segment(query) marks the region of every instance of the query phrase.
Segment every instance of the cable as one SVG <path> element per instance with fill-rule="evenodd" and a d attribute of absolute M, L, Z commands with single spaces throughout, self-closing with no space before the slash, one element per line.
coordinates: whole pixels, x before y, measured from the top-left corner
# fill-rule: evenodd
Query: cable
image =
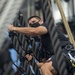
<path fill-rule="evenodd" d="M 26 75 L 26 73 L 25 73 L 23 69 L 23 71 L 13 62 L 12 62 L 16 67 L 22 74 Z"/>
<path fill-rule="evenodd" d="M 56 0 L 57 5 L 59 9 L 62 19 L 63 19 L 64 25 L 66 29 L 67 33 L 69 37 L 70 42 L 73 44 L 75 50 L 75 43 L 74 38 L 70 29 L 69 25 L 67 21 L 64 13 L 61 5 L 60 0 Z"/>

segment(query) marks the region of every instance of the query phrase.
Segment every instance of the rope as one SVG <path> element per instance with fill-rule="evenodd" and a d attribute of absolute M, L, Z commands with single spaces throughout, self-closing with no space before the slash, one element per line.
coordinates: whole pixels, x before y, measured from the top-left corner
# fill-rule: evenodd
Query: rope
<path fill-rule="evenodd" d="M 5 62 L 4 67 L 4 71 L 2 75 L 15 75 L 14 70 L 12 70 L 12 62 L 9 62 L 7 65 Z"/>
<path fill-rule="evenodd" d="M 13 64 L 11 60 L 10 55 L 8 50 L 9 48 L 9 44 L 7 39 L 6 39 L 3 44 L 3 47 L 1 48 L 0 57 L 0 70 L 2 70 L 0 73 L 0 75 L 15 75 L 15 71 L 13 70 L 12 65 Z M 1 66 L 2 66 L 2 67 L 1 68 Z"/>
<path fill-rule="evenodd" d="M 61 5 L 60 0 L 56 0 L 57 5 L 59 9 L 62 19 L 64 23 L 64 25 L 68 34 L 69 38 L 71 43 L 73 44 L 75 50 L 75 44 L 73 36 L 71 30 L 67 21 L 64 13 Z"/>
<path fill-rule="evenodd" d="M 25 60 L 26 51 L 29 51 L 29 46 L 32 43 L 32 47 L 34 47 L 32 51 L 34 52 L 34 55 L 37 55 L 38 54 L 37 52 L 39 47 L 38 46 L 36 46 L 36 44 L 35 44 L 35 40 L 32 40 L 29 37 L 25 36 L 23 34 L 19 34 L 20 33 L 14 32 L 14 34 L 11 34 L 12 35 L 11 37 L 14 47 L 18 53 L 19 54 L 23 57 L 24 61 L 23 61 L 24 63 L 22 64 L 22 66 L 24 69 L 26 71 L 27 75 L 32 75 L 32 74 L 40 75 L 40 72 L 39 69 L 35 61 L 35 58 L 30 62 L 32 64 L 28 65 L 28 63 L 27 60 Z M 19 21 L 18 20 L 15 20 L 16 22 L 19 22 L 19 24 L 14 22 L 14 26 L 19 26 L 20 25 L 20 28 L 22 25 L 23 27 L 26 26 L 26 23 L 24 19 L 22 14 L 18 17 Z M 33 69 L 33 71 L 32 70 L 30 66 L 32 66 Z M 16 34 L 14 35 L 14 34 Z M 35 45 L 33 46 L 33 45 Z M 34 71 L 34 73 L 33 72 Z M 20 41 L 21 40 L 21 41 Z"/>
<path fill-rule="evenodd" d="M 31 59 L 33 60 L 29 62 L 32 64 L 30 64 L 32 67 L 36 75 L 40 75 L 40 72 L 35 61 L 35 57 L 34 59 Z M 31 44 L 32 42 L 33 52 L 36 57 L 38 53 L 37 54 L 38 48 L 35 43 L 35 42 L 34 38 L 33 41 L 31 38 L 27 38 L 30 40 L 29 44 Z M 26 22 L 23 21 L 25 21 L 22 14 L 21 15 L 19 18 L 21 25 L 24 26 L 25 25 L 26 26 L 27 25 Z M 27 65 L 27 71 L 28 75 L 32 74 L 31 73 L 30 67 L 29 69 Z M 24 63 L 25 67 L 27 64 L 25 65 Z M 23 38 L 23 37 L 22 36 L 22 38 Z M 25 40 L 25 39 L 24 38 L 24 40 Z M 27 48 L 27 50 L 28 50 L 28 49 Z M 25 63 L 26 63 L 26 62 L 25 61 Z"/>
<path fill-rule="evenodd" d="M 7 26 L 8 25 L 10 24 L 10 20 L 13 21 L 14 17 L 15 19 L 16 14 L 24 1 L 25 0 L 15 0 L 17 1 L 13 0 L 9 1 L 11 0 L 0 0 L 0 10 L 3 10 L 1 11 L 0 12 L 1 12 L 0 15 L 0 40 L 1 38 L 0 43 L 0 48 L 2 44 L 4 39 L 5 39 L 6 36 Z"/>
<path fill-rule="evenodd" d="M 58 65 L 59 74 L 62 75 L 69 75 L 68 72 L 68 71 L 66 67 L 66 62 L 64 61 L 64 57 L 62 55 L 62 50 L 60 44 L 61 46 L 60 38 L 59 40 L 58 35 L 55 25 L 54 20 L 52 14 L 51 6 L 49 2 L 51 1 L 48 0 L 43 0 L 43 9 L 42 9 L 45 15 L 44 14 L 45 18 L 45 19 L 48 24 L 48 30 L 51 38 L 50 39 L 52 40 L 52 44 L 54 49 L 54 52 L 56 56 L 57 61 L 58 61 L 57 65 Z M 62 65 L 61 66 L 61 64 L 62 64 Z"/>
<path fill-rule="evenodd" d="M 24 42 L 26 39 L 25 38 L 27 37 L 27 41 L 29 39 L 28 43 L 29 42 L 30 43 L 33 49 L 33 52 L 35 56 L 39 61 L 40 57 L 40 53 L 39 55 L 40 48 L 40 44 L 38 48 L 38 45 L 35 40 L 34 37 L 24 36 L 24 35 L 21 34 L 19 37 L 19 39 L 23 41 L 22 44 L 23 45 L 25 45 Z M 19 13 L 19 17 L 18 18 L 20 22 L 22 27 L 28 26 L 27 25 L 27 23 L 26 23 L 22 13 L 20 11 Z M 23 46 L 24 50 L 26 48 L 27 47 Z M 20 37 L 21 37 L 21 38 L 20 39 Z M 24 48 L 24 47 L 25 47 L 25 48 Z"/>
<path fill-rule="evenodd" d="M 33 58 L 30 62 L 30 63 L 32 66 L 35 73 L 35 75 L 41 75 L 41 73 L 35 61 L 35 57 L 33 55 Z"/>
<path fill-rule="evenodd" d="M 30 65 L 29 65 L 27 60 L 25 60 L 23 65 L 25 65 L 23 67 L 27 74 L 28 75 L 32 75 L 33 73 L 30 68 Z"/>

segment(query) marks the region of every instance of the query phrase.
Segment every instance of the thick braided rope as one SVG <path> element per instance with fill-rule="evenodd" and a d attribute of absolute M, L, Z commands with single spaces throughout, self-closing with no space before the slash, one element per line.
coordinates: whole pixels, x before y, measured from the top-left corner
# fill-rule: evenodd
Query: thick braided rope
<path fill-rule="evenodd" d="M 35 58 L 31 61 L 31 65 L 36 75 L 40 75 L 40 72 L 38 67 L 37 66 L 36 61 L 35 63 Z M 39 53 L 38 48 L 35 43 L 35 40 L 33 38 L 32 43 L 33 51 L 35 56 L 36 56 L 40 55 L 38 53 L 38 51 Z M 19 20 L 22 26 L 22 27 L 26 26 L 25 22 L 23 21 L 25 21 L 23 15 L 24 14 L 20 14 Z M 30 69 L 27 67 L 27 73 L 30 73 L 29 75 L 31 74 L 31 73 Z M 24 69 L 26 65 L 27 66 L 27 64 L 25 64 L 26 62 L 25 60 L 24 65 Z M 24 37 L 25 39 L 25 36 L 22 36 L 22 39 Z M 23 41 L 25 40 L 24 38 Z M 24 26 L 24 24 L 25 24 L 25 25 Z M 20 38 L 20 40 L 21 40 L 21 39 Z M 30 43 L 31 45 L 31 42 Z M 24 47 L 24 46 L 23 45 L 23 47 Z"/>
<path fill-rule="evenodd" d="M 19 44 L 19 43 L 16 36 L 12 36 L 14 37 L 11 37 L 14 48 L 17 52 L 17 53 L 23 57 L 25 57 L 25 52 L 21 47 Z"/>
<path fill-rule="evenodd" d="M 69 37 L 70 42 L 73 44 L 73 45 L 75 49 L 75 43 L 74 38 L 72 34 L 71 30 L 67 21 L 64 13 L 61 5 L 60 0 L 56 0 L 57 5 L 59 9 L 60 13 L 62 17 L 62 19 L 64 23 L 64 25 L 66 29 L 67 33 Z"/>
<path fill-rule="evenodd" d="M 58 67 L 59 73 L 61 75 L 68 75 L 68 72 L 66 68 L 66 64 L 64 60 L 63 61 L 63 57 L 61 53 L 62 50 L 60 46 L 61 45 L 60 41 L 58 37 L 58 34 L 55 27 L 54 20 L 52 14 L 52 12 L 49 1 L 47 0 L 43 0 L 43 11 L 45 14 L 45 18 L 48 24 L 48 28 L 49 32 L 52 42 L 52 44 L 54 48 L 54 52 L 58 61 L 57 65 L 58 63 Z"/>
<path fill-rule="evenodd" d="M 4 67 L 4 71 L 2 75 L 15 75 L 15 73 L 13 69 L 12 68 L 12 62 L 10 60 L 10 62 L 6 64 L 6 62 L 3 67 Z"/>
<path fill-rule="evenodd" d="M 28 75 L 32 75 L 33 73 L 30 68 L 30 63 L 29 65 L 27 60 L 25 60 L 23 65 L 25 65 L 23 67 L 27 74 Z"/>
<path fill-rule="evenodd" d="M 16 37 L 12 37 L 12 39 L 14 46 L 17 52 L 22 56 L 22 51 L 24 51 L 20 48 L 20 46 L 19 46 L 19 42 L 18 42 Z M 19 40 L 23 40 L 23 42 L 21 42 L 22 43 L 22 45 L 24 44 L 24 46 L 22 46 L 25 50 L 28 50 L 28 43 L 26 43 L 27 41 L 25 41 L 25 36 L 22 36 L 22 34 L 18 34 L 18 38 L 19 38 Z M 35 59 L 31 63 L 33 63 L 32 66 L 35 72 L 37 72 L 35 74 L 39 74 L 40 72 L 35 62 L 34 62 L 35 61 Z M 30 74 L 32 74 L 32 72 L 31 72 L 30 68 L 27 65 L 26 61 L 24 61 L 24 70 L 27 70 L 27 74 L 31 75 Z M 21 14 L 21 16 L 19 17 L 19 21 L 22 27 L 26 25 L 24 21 L 25 21 L 22 14 Z M 14 23 L 15 26 L 18 26 L 18 23 Z M 35 51 L 35 49 L 38 47 L 35 47 L 35 49 L 33 51 Z M 23 57 L 25 56 L 25 52 Z M 23 43 L 24 41 L 25 43 Z M 20 37 L 22 37 L 20 38 Z M 25 45 L 25 44 L 27 44 Z M 29 74 L 29 73 L 31 73 Z M 24 24 L 25 24 L 25 25 Z M 27 66 L 27 67 L 26 66 Z"/>
<path fill-rule="evenodd" d="M 2 10 L 0 14 L 0 40 L 1 38 L 0 43 L 0 48 L 1 46 L 3 41 L 6 36 L 5 37 L 7 29 L 7 25 L 10 24 L 10 20 L 12 20 L 13 22 L 13 20 L 16 16 L 16 14 L 24 1 L 25 0 L 0 0 L 0 10 Z"/>
<path fill-rule="evenodd" d="M 31 38 L 31 44 L 33 49 L 33 53 L 35 57 L 38 61 L 41 61 L 40 54 L 41 46 L 40 42 L 38 42 L 34 39 L 36 38 Z"/>
<path fill-rule="evenodd" d="M 3 62 L 4 65 L 3 65 L 3 71 L 1 75 L 15 75 L 15 71 L 13 70 L 12 65 L 13 64 L 12 61 L 9 59 L 10 57 L 8 58 L 8 56 L 7 57 L 5 57 L 7 53 L 6 53 L 6 50 L 8 50 L 9 47 L 9 44 L 7 40 L 4 41 L 5 46 L 4 45 L 2 45 L 2 48 L 1 48 L 2 50 L 1 51 L 0 54 L 2 54 L 2 58 L 5 58 L 5 59 L 3 59 L 4 61 L 2 61 L 0 60 L 0 62 Z M 8 52 L 8 51 L 7 52 Z"/>
<path fill-rule="evenodd" d="M 31 65 L 36 75 L 40 75 L 40 72 L 39 69 L 35 61 L 35 58 L 34 59 L 32 59 L 32 61 L 31 61 Z M 34 47 L 33 49 L 33 51 L 35 55 L 35 57 L 38 53 L 35 52 L 38 50 L 37 46 L 35 45 L 35 41 L 34 42 L 32 41 L 32 44 L 34 44 L 34 46 L 32 45 L 32 47 Z M 22 13 L 19 19 L 22 26 L 24 26 L 24 24 L 26 25 L 24 22 L 25 21 L 22 15 Z M 31 74 L 31 72 L 29 68 L 27 68 L 27 73 L 30 73 L 29 75 Z M 27 64 L 25 64 L 26 62 L 24 62 L 24 67 L 27 66 Z M 23 39 L 24 41 L 25 39 Z M 31 42 L 30 43 L 31 44 Z M 22 38 L 23 38 L 23 37 Z M 35 47 L 34 46 L 35 46 Z M 27 49 L 28 50 L 28 49 Z"/>
<path fill-rule="evenodd" d="M 25 52 L 21 47 L 19 44 L 18 40 L 17 40 L 16 36 L 12 36 L 14 37 L 11 37 L 14 47 L 18 54 L 23 57 L 25 61 L 24 60 L 24 64 L 22 64 L 23 68 L 25 71 L 27 75 L 32 75 L 32 72 L 29 66 L 27 66 L 28 62 L 27 64 L 27 60 L 25 60 Z M 28 49 L 28 45 L 26 40 L 24 46 L 25 44 L 25 49 L 26 51 Z"/>
<path fill-rule="evenodd" d="M 13 41 L 14 48 L 16 49 L 16 51 L 22 56 L 25 57 L 25 51 L 22 50 L 22 48 L 20 47 L 19 43 L 16 37 L 14 36 L 11 37 L 12 41 Z M 21 41 L 20 42 L 22 43 L 22 45 L 24 44 L 24 46 L 22 46 L 25 50 L 28 50 L 28 46 L 29 44 L 27 43 L 27 41 L 25 41 L 25 36 L 23 38 L 22 35 L 19 34 L 19 33 L 17 33 L 18 34 L 18 39 L 21 40 L 21 39 L 24 38 L 23 40 L 23 42 L 25 42 L 25 43 L 22 43 Z M 26 60 L 24 61 L 24 67 L 23 66 L 24 70 L 26 70 L 26 71 L 28 75 L 31 75 L 32 74 L 32 72 L 29 66 L 27 66 Z M 40 72 L 39 69 L 37 68 L 37 65 L 36 65 L 37 64 L 32 61 L 33 65 L 32 65 L 32 68 L 35 65 L 34 70 L 35 70 L 35 72 L 38 72 L 34 74 L 39 74 Z M 20 22 L 21 22 L 21 24 L 24 24 L 22 23 L 24 21 L 22 17 Z M 17 23 L 14 23 L 15 26 L 19 25 Z M 23 56 L 22 54 L 24 54 Z M 24 25 L 21 25 L 24 26 Z M 22 37 L 22 38 L 19 37 Z M 34 60 L 35 61 L 35 59 Z M 22 21 L 22 22 L 21 21 Z M 16 25 L 15 24 L 16 24 Z M 24 52 L 24 53 L 23 53 Z"/>
<path fill-rule="evenodd" d="M 10 36 L 15 49 L 19 55 L 20 54 L 22 57 L 25 57 L 25 50 L 29 49 L 28 48 L 28 43 L 24 35 L 16 32 L 11 33 L 10 31 Z M 13 24 L 13 25 L 17 27 L 18 26 L 22 26 L 21 23 L 18 19 L 19 18 L 16 18 Z M 24 21 L 24 20 L 23 19 L 23 21 Z M 25 23 L 24 22 L 24 24 L 25 24 Z M 14 33 L 15 33 L 15 34 L 14 35 Z"/>
<path fill-rule="evenodd" d="M 2 11 L 4 8 L 3 9 L 4 5 L 9 1 L 5 0 L 0 0 L 0 13 L 3 13 L 2 12 Z M 1 15 L 2 14 L 0 14 L 0 15 Z"/>
<path fill-rule="evenodd" d="M 27 41 L 29 43 L 29 40 L 30 40 L 29 37 L 22 34 L 20 32 L 18 36 L 19 36 L 18 38 L 19 38 L 19 40 L 21 40 L 21 42 L 24 49 L 27 49 L 25 45 L 27 43 L 25 41 Z M 18 19 L 21 25 L 21 27 L 26 27 L 27 26 L 27 23 L 26 23 L 22 13 L 20 13 Z M 28 40 L 29 39 L 29 40 Z"/>
<path fill-rule="evenodd" d="M 40 49 L 40 45 L 38 48 L 38 45 L 35 40 L 34 38 L 29 38 L 31 37 L 27 38 L 30 40 L 29 43 L 32 44 L 34 55 L 38 58 L 36 59 L 40 59 L 40 54 L 39 53 Z M 24 18 L 22 13 L 20 11 L 19 16 L 19 18 L 18 18 L 22 27 L 26 27 L 27 25 Z M 25 36 L 21 34 L 18 35 L 20 35 L 19 38 L 21 41 L 22 39 L 22 43 L 24 50 L 25 48 Z"/>
<path fill-rule="evenodd" d="M 27 66 L 28 63 L 27 63 L 27 60 L 25 60 L 25 50 L 27 50 L 28 49 L 28 44 L 27 41 L 25 40 L 25 36 L 22 35 L 22 34 L 19 33 L 16 33 L 18 36 L 13 35 L 11 36 L 11 39 L 15 49 L 17 51 L 18 54 L 24 58 L 25 61 L 24 61 L 24 64 L 22 64 L 22 68 L 25 70 L 27 75 L 32 75 L 32 72 L 29 66 Z M 15 20 L 15 22 L 14 22 L 14 26 L 18 26 L 21 25 L 22 26 L 21 24 L 23 23 L 21 22 L 23 20 L 22 17 L 20 15 L 21 21 L 17 19 Z M 20 45 L 21 42 L 22 46 Z M 19 43 L 20 40 L 20 43 Z M 18 40 L 18 39 L 20 39 Z M 23 47 L 21 48 L 21 47 Z M 22 48 L 23 48 L 23 49 Z M 24 49 L 24 50 L 23 50 Z M 22 61 L 21 62 L 22 62 Z"/>
<path fill-rule="evenodd" d="M 35 61 L 35 57 L 33 55 L 33 58 L 30 62 L 30 63 L 32 66 L 35 73 L 35 75 L 41 75 L 41 73 Z"/>

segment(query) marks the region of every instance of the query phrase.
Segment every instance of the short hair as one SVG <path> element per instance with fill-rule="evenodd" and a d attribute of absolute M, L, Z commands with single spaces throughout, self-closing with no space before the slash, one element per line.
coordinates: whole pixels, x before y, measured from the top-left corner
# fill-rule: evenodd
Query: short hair
<path fill-rule="evenodd" d="M 34 18 L 41 19 L 39 16 L 32 16 L 28 18 L 28 23 L 30 19 Z"/>

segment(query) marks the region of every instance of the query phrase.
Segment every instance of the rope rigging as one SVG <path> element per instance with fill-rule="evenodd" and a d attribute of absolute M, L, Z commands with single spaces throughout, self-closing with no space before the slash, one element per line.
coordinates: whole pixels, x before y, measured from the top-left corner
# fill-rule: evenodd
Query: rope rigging
<path fill-rule="evenodd" d="M 36 42 L 34 38 L 33 37 L 31 38 L 30 36 L 26 36 L 20 33 L 14 32 L 9 32 L 9 35 L 11 39 L 13 46 L 12 46 L 22 58 L 23 59 L 20 58 L 19 57 L 21 64 L 21 66 L 19 66 L 23 69 L 22 70 L 15 64 L 13 62 L 9 62 L 7 66 L 7 64 L 4 64 L 4 68 L 5 70 L 3 74 L 1 75 L 15 75 L 13 70 L 11 70 L 12 63 L 20 70 L 21 74 L 28 75 L 42 75 L 37 65 L 35 60 L 41 61 L 39 60 L 41 60 L 40 57 L 40 51 L 41 47 L 40 44 L 41 46 L 40 42 L 38 45 Z M 65 56 L 68 60 L 70 58 L 71 60 L 69 61 L 73 64 L 70 65 L 74 66 L 70 68 L 72 69 L 69 70 L 70 71 L 73 69 L 71 68 L 74 68 L 73 75 L 75 72 L 75 60 L 73 56 L 72 57 L 72 53 L 74 53 L 75 52 L 71 44 L 58 33 L 56 27 L 53 17 L 52 12 L 50 0 L 41 0 L 42 4 L 42 10 L 43 16 L 45 20 L 48 24 L 48 29 L 50 36 L 51 42 L 52 40 L 52 45 L 54 48 L 54 52 L 56 56 L 56 58 L 58 62 L 57 66 L 58 64 L 59 74 L 62 75 L 69 75 L 69 74 L 68 69 L 66 66 L 66 60 L 65 62 L 64 58 Z M 2 30 L 1 28 L 5 28 L 7 25 L 8 24 L 9 24 L 8 20 L 11 19 L 12 19 L 13 22 L 14 17 L 12 16 L 17 14 L 15 13 L 17 13 L 19 8 L 20 8 L 22 3 L 23 3 L 23 0 L 20 0 L 20 2 L 18 1 L 15 2 L 15 0 L 12 0 L 11 2 L 8 0 L 10 2 L 7 2 L 6 1 L 6 0 L 2 0 L 2 1 L 0 0 L 1 7 L 0 6 L 1 11 L 0 9 L 1 15 L 0 13 L 1 17 L 0 18 L 1 22 L 0 26 L 1 26 L 0 29 Z M 70 41 L 73 45 L 75 49 L 75 45 L 73 36 L 69 27 L 69 25 L 66 19 L 59 0 L 56 0 L 56 2 L 57 4 L 63 19 L 64 24 L 66 29 L 69 36 Z M 19 11 L 17 18 L 16 18 L 14 23 L 13 24 L 14 26 L 19 27 L 27 27 L 27 24 L 24 18 L 22 13 L 20 12 Z M 28 60 L 26 60 L 25 55 L 27 54 L 32 54 L 32 59 L 29 63 Z M 67 57 L 65 53 L 63 52 L 65 52 L 66 49 L 69 57 Z M 3 6 L 5 2 L 7 6 L 8 7 L 3 8 L 4 7 Z M 65 50 L 63 48 L 62 50 L 61 44 L 65 46 Z M 12 14 L 13 12 L 13 15 L 9 15 L 10 13 Z M 3 39 L 2 37 L 4 36 L 1 37 L 1 34 L 0 37 Z M 7 5 L 11 4 L 10 5 L 10 6 Z M 4 9 L 2 11 L 2 8 Z M 15 8 L 14 9 L 14 10 L 11 9 Z M 12 12 L 7 12 L 10 11 Z M 4 48 L 3 50 L 5 51 Z M 7 68 L 8 65 L 8 70 Z M 16 4 L 17 2 L 17 6 Z M 62 44 L 61 42 L 62 40 Z M 6 10 L 7 9 L 9 10 Z M 5 26 L 2 26 L 3 25 Z"/>
<path fill-rule="evenodd" d="M 51 6 L 49 2 L 49 0 L 45 0 L 47 1 L 43 0 L 43 11 L 45 15 L 45 19 L 48 24 L 48 28 L 52 42 L 54 48 L 54 52 L 56 56 L 58 63 L 59 74 L 62 75 L 68 75 L 68 71 L 66 67 L 66 63 L 62 54 L 62 49 L 60 45 L 61 45 L 61 42 L 58 36 L 60 36 L 57 34 L 59 34 L 56 29 L 55 25 L 52 14 Z M 62 65 L 61 66 L 61 64 L 62 64 Z"/>
<path fill-rule="evenodd" d="M 65 28 L 69 37 L 71 43 L 73 44 L 75 50 L 75 43 L 74 38 L 72 34 L 71 30 L 67 21 L 63 10 L 61 5 L 60 0 L 56 0 L 57 5 L 59 9 L 60 13 L 62 17 L 62 19 L 64 23 Z"/>
<path fill-rule="evenodd" d="M 24 64 L 21 65 L 25 65 L 23 66 L 25 70 L 26 69 L 25 67 L 26 67 L 27 64 L 25 64 L 26 63 L 25 55 L 28 53 L 29 54 L 33 53 L 33 58 L 32 61 L 30 61 L 32 63 L 30 64 L 33 67 L 33 70 L 34 70 L 35 74 L 40 75 L 40 71 L 39 71 L 39 68 L 37 66 L 36 62 L 35 62 L 35 59 L 37 59 L 37 57 L 36 57 L 39 52 L 37 52 L 38 51 L 38 49 L 41 49 L 38 46 L 36 46 L 36 44 L 33 38 L 33 40 L 30 38 L 26 36 L 23 36 L 22 34 L 21 35 L 19 33 L 14 33 L 13 35 L 12 33 L 9 34 L 11 35 L 12 41 L 15 48 L 17 52 L 22 56 L 24 57 L 25 60 L 24 61 Z M 23 23 L 24 19 L 23 16 L 21 16 L 19 17 L 19 20 L 22 20 L 18 22 L 21 22 L 22 26 L 26 25 L 25 23 Z M 28 69 L 28 67 L 27 67 L 27 74 L 31 75 L 30 74 L 32 74 L 30 68 Z M 29 45 L 31 44 L 31 45 L 33 45 L 34 48 L 31 49 L 29 49 Z M 25 43 L 27 43 L 24 49 L 23 43 L 25 45 L 23 42 L 25 41 Z M 16 24 L 15 26 L 18 25 L 17 23 L 13 23 Z M 20 41 L 21 39 L 23 40 L 23 42 Z M 24 52 L 24 55 L 22 55 L 23 53 L 22 52 Z M 24 39 L 22 39 L 24 37 Z M 16 42 L 18 42 L 17 44 Z M 22 37 L 22 38 L 19 38 Z M 21 19 L 20 18 L 21 17 Z M 30 71 L 28 72 L 28 71 Z M 29 73 L 30 72 L 30 74 Z M 15 35 L 14 35 L 15 34 Z M 15 38 L 15 39 L 14 39 Z M 26 38 L 26 39 L 25 38 Z M 17 45 L 17 46 L 16 46 Z M 22 48 L 22 49 L 21 49 Z M 20 50 L 20 51 L 19 51 Z M 38 55 L 39 56 L 39 55 Z"/>
<path fill-rule="evenodd" d="M 42 1 L 43 2 L 43 14 L 45 16 L 45 21 L 48 23 L 48 29 L 51 37 L 52 43 L 54 48 L 54 53 L 55 53 L 58 62 L 58 69 L 59 69 L 59 73 L 60 75 L 69 75 L 70 74 L 69 71 L 68 71 L 69 69 L 66 67 L 66 61 L 64 60 L 64 56 L 62 55 L 62 46 L 61 45 L 63 43 L 63 45 L 67 45 L 68 44 L 69 45 L 70 43 L 67 43 L 67 40 L 64 40 L 63 37 L 58 37 L 62 35 L 59 35 L 59 33 L 57 32 L 56 25 L 55 26 L 54 20 L 52 14 L 51 4 L 50 4 L 50 1 L 48 0 L 45 1 L 45 0 Z M 73 72 L 71 72 L 71 74 L 74 74 L 74 71 Z M 72 47 L 72 49 L 69 50 L 71 51 L 74 48 Z M 72 40 L 73 44 L 75 43 Z M 61 41 L 60 38 L 62 38 Z M 67 53 L 68 54 L 68 52 Z M 70 59 L 72 59 L 70 58 Z M 61 64 L 63 64 L 61 65 Z M 62 42 L 61 42 L 62 41 Z M 74 46 L 74 45 L 73 45 Z M 66 49 L 67 50 L 67 49 Z M 69 62 L 70 63 L 70 62 Z"/>

